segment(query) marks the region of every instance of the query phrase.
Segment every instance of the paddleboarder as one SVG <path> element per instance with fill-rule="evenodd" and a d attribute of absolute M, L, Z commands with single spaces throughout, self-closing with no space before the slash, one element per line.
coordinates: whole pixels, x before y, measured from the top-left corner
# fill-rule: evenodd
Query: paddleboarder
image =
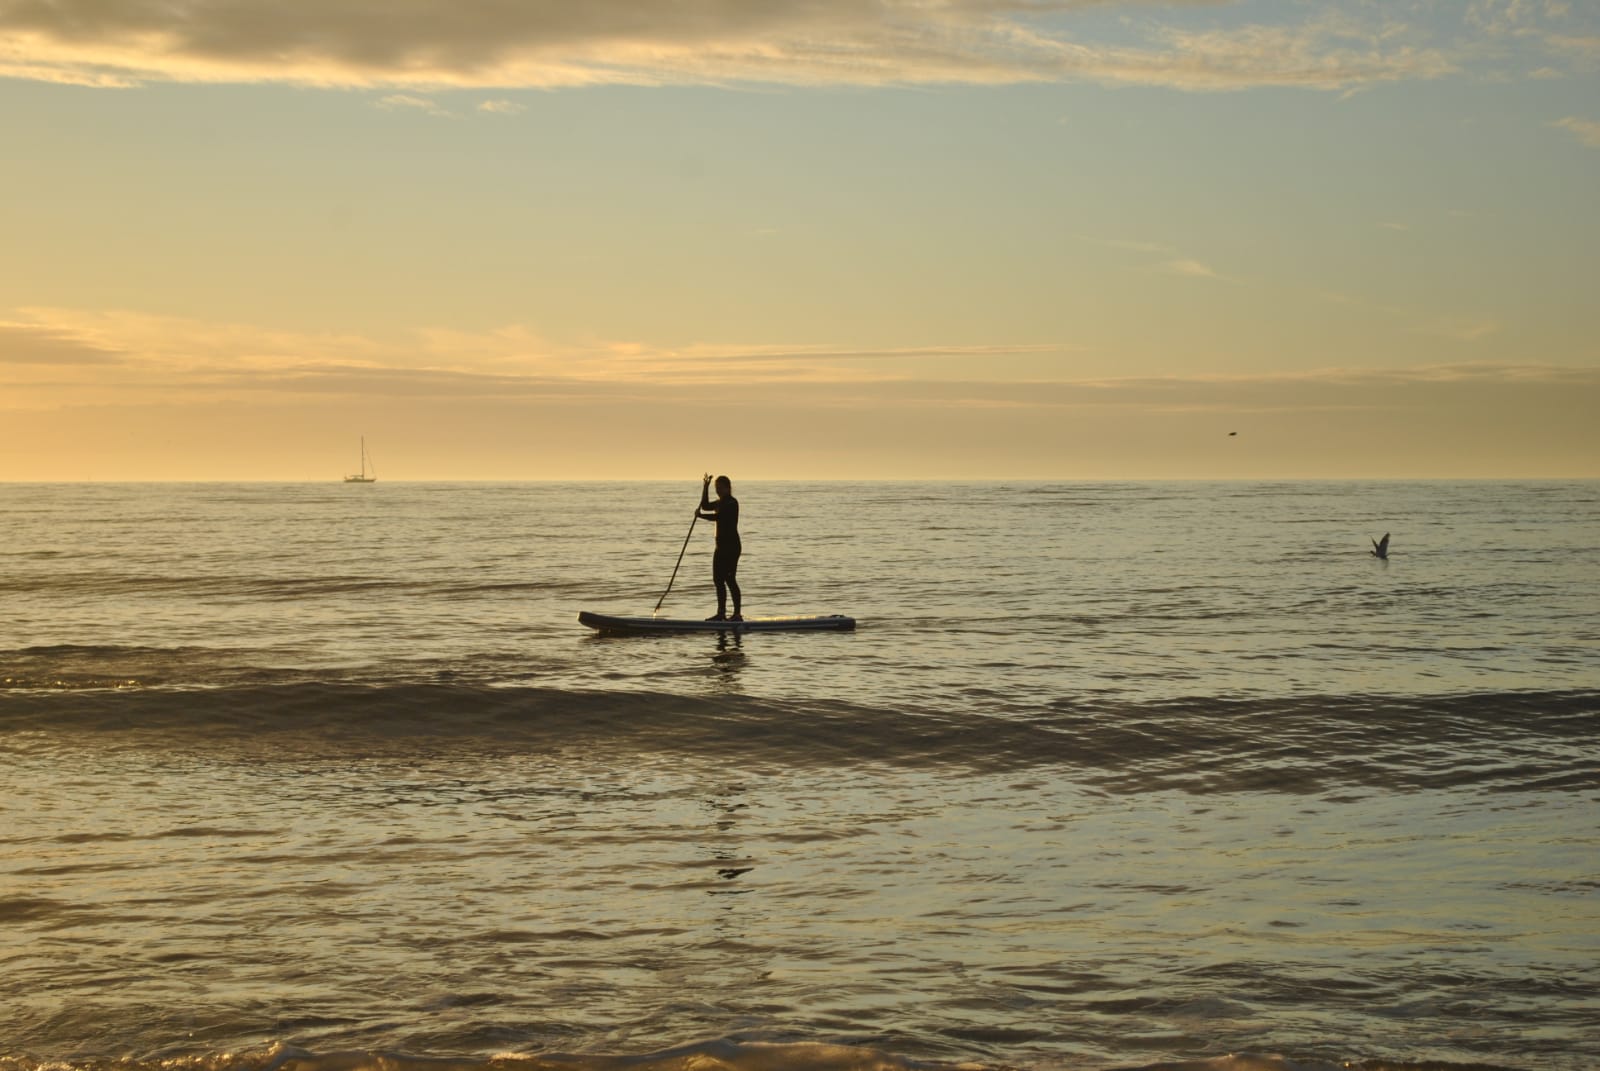
<path fill-rule="evenodd" d="M 713 559 L 713 577 L 717 594 L 717 613 L 706 620 L 715 621 L 728 620 L 741 621 L 741 593 L 736 578 L 738 562 L 742 549 L 738 528 L 739 504 L 731 492 L 731 481 L 725 474 L 715 478 L 717 501 L 708 500 L 713 478 L 708 474 L 703 481 L 701 501 L 694 516 L 715 522 L 715 549 Z M 727 595 L 732 591 L 733 611 L 731 618 L 727 615 Z"/>

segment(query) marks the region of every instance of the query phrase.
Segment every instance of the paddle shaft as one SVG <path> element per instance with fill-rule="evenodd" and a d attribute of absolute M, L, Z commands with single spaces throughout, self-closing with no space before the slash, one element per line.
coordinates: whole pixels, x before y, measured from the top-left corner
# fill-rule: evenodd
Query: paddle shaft
<path fill-rule="evenodd" d="M 669 594 L 690 539 L 696 522 L 699 518 L 698 508 L 689 525 L 690 526 L 667 586 L 657 603 L 653 612 L 658 612 L 665 599 Z"/>

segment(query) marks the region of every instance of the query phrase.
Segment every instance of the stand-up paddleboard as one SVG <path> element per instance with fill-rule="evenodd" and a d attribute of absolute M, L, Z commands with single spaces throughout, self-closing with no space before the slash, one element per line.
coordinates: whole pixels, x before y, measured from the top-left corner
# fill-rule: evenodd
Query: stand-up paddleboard
<path fill-rule="evenodd" d="M 827 615 L 747 618 L 743 620 L 707 620 L 614 616 L 583 611 L 577 615 L 580 623 L 605 634 L 635 634 L 701 632 L 808 631 L 827 630 L 840 631 L 855 629 L 856 623 L 853 618 L 839 614 Z"/>

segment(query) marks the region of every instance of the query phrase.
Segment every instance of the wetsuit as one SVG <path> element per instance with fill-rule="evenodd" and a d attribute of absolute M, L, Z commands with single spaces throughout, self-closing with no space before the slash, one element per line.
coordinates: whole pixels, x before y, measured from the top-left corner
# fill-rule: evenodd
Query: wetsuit
<path fill-rule="evenodd" d="M 738 562 L 743 548 L 738 531 L 739 503 L 733 496 L 722 497 L 713 502 L 708 499 L 708 488 L 703 487 L 699 516 L 716 522 L 713 564 L 713 578 L 717 593 L 717 618 L 726 617 L 727 597 L 731 590 L 733 601 L 733 612 L 737 617 L 741 612 L 741 593 L 736 577 Z"/>

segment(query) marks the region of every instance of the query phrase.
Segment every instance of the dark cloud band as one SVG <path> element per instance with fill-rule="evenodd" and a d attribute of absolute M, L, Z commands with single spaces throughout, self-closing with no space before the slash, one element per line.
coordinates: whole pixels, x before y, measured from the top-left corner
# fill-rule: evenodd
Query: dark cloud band
<path fill-rule="evenodd" d="M 619 83 L 866 85 L 1084 80 L 1211 90 L 1267 85 L 1337 88 L 1449 73 L 1467 52 L 1457 35 L 1487 32 L 1452 18 L 1425 28 L 1401 20 L 1410 5 L 1396 3 L 1378 26 L 1370 5 L 1283 6 L 1271 25 L 1243 22 L 1235 6 L 1202 0 L 1155 5 L 1127 0 L 875 0 L 694 0 L 670 4 L 646 0 L 332 0 L 293 4 L 261 0 L 0 0 L 0 76 L 100 83 L 148 80 L 286 82 L 373 87 L 412 86 L 507 88 Z M 1585 27 L 1564 26 L 1565 37 L 1548 28 L 1547 40 L 1577 40 Z M 1120 12 L 1131 18 L 1113 33 L 1105 27 Z"/>

